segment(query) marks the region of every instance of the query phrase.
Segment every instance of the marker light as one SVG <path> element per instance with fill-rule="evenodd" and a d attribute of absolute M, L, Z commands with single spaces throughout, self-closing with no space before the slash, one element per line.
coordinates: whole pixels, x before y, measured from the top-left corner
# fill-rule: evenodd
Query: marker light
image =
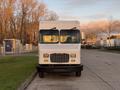
<path fill-rule="evenodd" d="M 71 59 L 72 58 L 76 58 L 76 54 L 70 54 Z"/>
<path fill-rule="evenodd" d="M 44 60 L 44 62 L 48 62 L 48 60 Z"/>
<path fill-rule="evenodd" d="M 46 53 L 44 54 L 43 55 L 44 58 L 48 58 L 49 56 L 50 55 Z"/>
<path fill-rule="evenodd" d="M 71 60 L 71 62 L 75 62 L 75 60 Z"/>

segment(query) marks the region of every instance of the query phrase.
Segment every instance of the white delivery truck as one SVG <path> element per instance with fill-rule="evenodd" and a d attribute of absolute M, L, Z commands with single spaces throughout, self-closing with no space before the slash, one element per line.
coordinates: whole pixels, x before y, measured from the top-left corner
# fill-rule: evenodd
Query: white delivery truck
<path fill-rule="evenodd" d="M 44 73 L 47 72 L 73 72 L 77 75 L 75 76 L 81 76 L 81 72 L 83 69 L 83 65 L 81 63 L 81 41 L 80 27 L 80 23 L 77 21 L 43 21 L 41 22 L 40 22 L 39 39 L 39 47 L 38 45 L 39 49 L 39 65 L 37 67 L 38 72 L 40 77 L 44 77 Z"/>

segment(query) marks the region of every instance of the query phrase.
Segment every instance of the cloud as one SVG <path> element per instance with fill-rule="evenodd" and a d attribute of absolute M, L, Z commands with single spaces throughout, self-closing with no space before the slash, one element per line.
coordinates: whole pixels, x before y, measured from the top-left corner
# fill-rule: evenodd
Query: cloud
<path fill-rule="evenodd" d="M 63 14 L 60 16 L 60 20 L 77 20 L 81 22 L 82 24 L 91 22 L 94 21 L 92 22 L 96 21 L 107 20 L 108 18 L 108 16 L 104 13 L 98 13 L 96 14 L 85 16 L 73 15 L 69 15 Z"/>
<path fill-rule="evenodd" d="M 87 16 L 83 16 L 84 18 L 91 19 L 98 19 L 107 18 L 109 16 L 107 14 L 103 13 L 98 13 L 96 14 Z"/>
<path fill-rule="evenodd" d="M 120 0 L 111 0 L 111 2 L 110 6 L 108 10 L 109 11 L 119 12 L 120 4 Z"/>
<path fill-rule="evenodd" d="M 104 0 L 98 0 L 100 1 L 96 0 L 67 0 L 63 2 L 65 2 L 65 4 L 66 4 L 73 7 L 74 6 L 75 7 L 84 6 L 88 5 L 86 6 L 91 5 L 92 5 L 102 1 Z"/>
<path fill-rule="evenodd" d="M 85 21 L 85 23 L 90 21 L 90 22 L 92 21 L 108 19 L 111 15 L 112 16 L 116 19 L 116 18 L 118 19 L 120 18 L 120 14 L 119 10 L 120 6 L 120 0 L 51 0 L 51 1 L 53 3 L 49 3 L 50 1 L 50 0 L 45 0 L 48 1 L 49 1 L 48 3 L 49 5 L 50 4 L 51 8 L 57 12 L 60 17 L 60 19 L 65 20 L 79 20 L 84 23 Z"/>
<path fill-rule="evenodd" d="M 96 3 L 96 0 L 70 0 L 69 3 L 69 4 L 76 5 L 74 6 L 79 5 L 88 5 L 94 3 Z"/>
<path fill-rule="evenodd" d="M 80 20 L 80 17 L 78 16 L 71 16 L 67 15 L 63 15 L 59 18 L 62 20 Z"/>
<path fill-rule="evenodd" d="M 108 18 L 108 15 L 105 13 L 97 13 L 95 14 L 86 16 L 86 15 L 83 16 L 79 15 L 81 16 L 76 15 L 75 17 L 75 15 L 65 14 L 61 14 L 61 16 L 59 16 L 63 19 L 77 19 L 81 20 L 82 19 L 95 20 L 100 19 L 104 19 Z"/>
<path fill-rule="evenodd" d="M 107 4 L 111 3 L 109 7 L 112 7 L 109 9 L 114 9 L 115 8 L 119 9 L 120 7 L 120 0 L 62 0 L 67 6 L 75 8 L 76 7 L 86 6 L 97 5 L 95 4 L 102 5 L 99 3 L 103 2 L 101 3 L 106 3 Z"/>

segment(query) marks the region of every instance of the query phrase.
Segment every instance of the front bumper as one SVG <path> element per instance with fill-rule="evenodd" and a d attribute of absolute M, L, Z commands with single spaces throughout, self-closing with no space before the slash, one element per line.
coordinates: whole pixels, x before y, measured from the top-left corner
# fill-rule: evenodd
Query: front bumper
<path fill-rule="evenodd" d="M 79 64 L 72 65 L 72 64 L 67 65 L 63 64 L 51 64 L 53 65 L 47 64 L 48 65 L 44 64 L 46 65 L 41 64 L 43 65 L 39 64 L 37 67 L 37 71 L 40 72 L 81 72 L 83 69 L 83 65 Z"/>

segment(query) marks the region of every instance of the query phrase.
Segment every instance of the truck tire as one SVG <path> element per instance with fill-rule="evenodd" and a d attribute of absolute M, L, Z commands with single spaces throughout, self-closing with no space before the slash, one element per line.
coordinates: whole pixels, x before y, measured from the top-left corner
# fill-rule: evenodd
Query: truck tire
<path fill-rule="evenodd" d="M 44 78 L 44 72 L 40 72 L 38 73 L 40 78 Z"/>
<path fill-rule="evenodd" d="M 80 72 L 76 72 L 76 76 L 79 77 L 81 76 L 81 70 Z"/>

